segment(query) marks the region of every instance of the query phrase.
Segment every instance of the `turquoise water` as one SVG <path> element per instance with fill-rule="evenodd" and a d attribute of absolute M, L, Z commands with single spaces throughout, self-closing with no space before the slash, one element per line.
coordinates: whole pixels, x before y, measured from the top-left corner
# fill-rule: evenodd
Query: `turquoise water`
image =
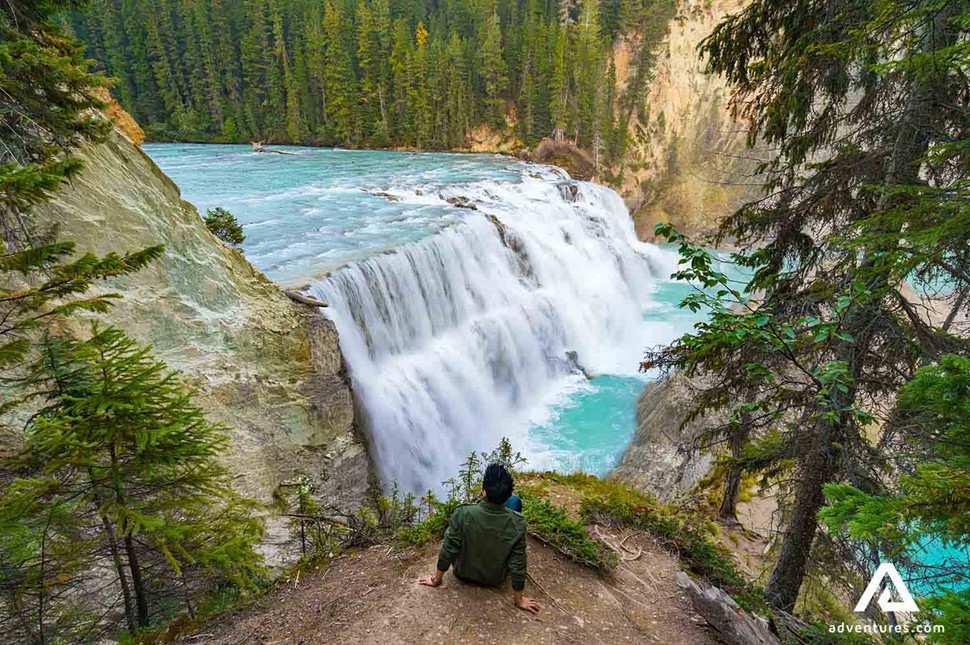
<path fill-rule="evenodd" d="M 553 405 L 548 421 L 534 426 L 533 435 L 548 445 L 553 446 L 548 457 L 548 465 L 565 472 L 580 471 L 600 476 L 612 469 L 631 440 L 636 428 L 636 403 L 647 383 L 655 374 L 631 375 L 596 375 L 587 384 L 579 384 L 563 402 Z M 687 284 L 670 281 L 661 281 L 656 284 L 651 305 L 643 314 L 643 319 L 650 329 L 654 345 L 666 344 L 690 328 L 700 316 L 676 306 L 692 288 Z M 639 363 L 642 353 L 631 355 L 630 360 Z"/>
<path fill-rule="evenodd" d="M 919 567 L 900 567 L 901 574 L 913 594 L 923 596 L 938 594 L 941 590 L 962 591 L 970 590 L 970 545 L 946 544 L 935 538 L 912 550 L 909 555 L 912 561 L 922 563 Z"/>
<path fill-rule="evenodd" d="M 180 187 L 184 197 L 201 211 L 218 206 L 229 209 L 243 225 L 247 238 L 242 248 L 251 262 L 282 285 L 305 285 L 339 267 L 423 240 L 479 214 L 447 203 L 447 196 L 472 195 L 481 209 L 503 218 L 532 213 L 548 217 L 548 191 L 543 188 L 565 177 L 557 168 L 523 163 L 505 156 L 341 150 L 280 147 L 297 155 L 256 154 L 246 146 L 177 144 L 146 144 L 145 150 Z M 676 261 L 671 254 L 652 247 L 638 250 L 666 257 L 669 262 L 646 284 L 637 285 L 650 297 L 640 298 L 642 318 L 633 340 L 605 355 L 585 355 L 580 359 L 595 377 L 590 381 L 578 376 L 553 379 L 536 395 L 536 402 L 495 430 L 523 446 L 534 467 L 603 474 L 613 467 L 635 431 L 635 403 L 650 376 L 636 373 L 644 348 L 669 342 L 689 328 L 697 316 L 675 307 L 690 287 L 665 280 Z M 621 202 L 602 188 L 589 185 L 594 212 L 603 198 L 607 209 L 623 208 Z M 606 241 L 608 245 L 630 244 L 648 247 L 633 240 L 627 240 Z M 527 419 L 525 435 L 517 429 L 519 415 Z M 553 200 L 564 206 L 555 190 Z"/>
<path fill-rule="evenodd" d="M 552 447 L 547 458 L 556 469 L 567 472 L 578 471 L 601 475 L 609 471 L 614 465 L 631 438 L 636 426 L 636 402 L 645 385 L 643 380 L 634 376 L 603 375 L 594 377 L 586 386 L 578 386 L 566 401 L 553 406 L 551 419 L 547 423 L 534 426 L 533 437 Z"/>
<path fill-rule="evenodd" d="M 283 285 L 296 284 L 352 260 L 356 260 L 424 237 L 462 219 L 468 213 L 441 203 L 436 194 L 443 189 L 486 180 L 517 182 L 527 167 L 522 162 L 500 155 L 359 151 L 281 146 L 275 148 L 298 153 L 292 156 L 252 152 L 250 146 L 189 144 L 148 144 L 143 147 L 161 169 L 181 187 L 183 197 L 201 211 L 219 206 L 230 210 L 244 226 L 247 239 L 242 247 L 251 262 Z M 530 167 L 536 172 L 547 172 L 541 167 Z M 407 195 L 408 201 L 391 201 Z"/>

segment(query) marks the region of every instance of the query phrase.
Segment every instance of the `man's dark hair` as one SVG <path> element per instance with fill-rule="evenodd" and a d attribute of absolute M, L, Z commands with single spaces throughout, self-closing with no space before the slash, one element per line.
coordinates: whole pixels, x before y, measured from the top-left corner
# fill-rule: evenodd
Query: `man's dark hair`
<path fill-rule="evenodd" d="M 513 480 L 511 475 L 504 465 L 497 463 L 493 463 L 487 467 L 484 475 L 483 488 L 486 494 L 487 500 L 494 503 L 503 504 L 511 497 L 514 486 Z"/>

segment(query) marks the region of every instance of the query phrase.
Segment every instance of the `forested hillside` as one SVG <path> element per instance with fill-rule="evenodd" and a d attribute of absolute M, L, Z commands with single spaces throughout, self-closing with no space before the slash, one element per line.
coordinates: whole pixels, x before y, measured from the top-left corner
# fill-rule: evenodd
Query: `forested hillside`
<path fill-rule="evenodd" d="M 623 158 L 628 123 L 643 95 L 652 68 L 653 50 L 665 34 L 677 2 L 670 0 L 354 0 L 95 0 L 84 13 L 71 15 L 71 24 L 101 68 L 116 81 L 112 92 L 156 140 L 300 142 L 343 146 L 447 148 L 461 147 L 471 127 L 486 125 L 532 144 L 547 136 L 568 137 L 593 153 L 597 162 Z M 608 53 L 619 38 L 636 51 L 623 93 L 617 91 L 615 60 Z"/>

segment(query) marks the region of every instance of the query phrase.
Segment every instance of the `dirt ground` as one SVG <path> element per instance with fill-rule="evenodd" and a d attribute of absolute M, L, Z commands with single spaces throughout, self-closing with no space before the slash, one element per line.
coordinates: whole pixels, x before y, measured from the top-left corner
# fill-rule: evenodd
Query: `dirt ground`
<path fill-rule="evenodd" d="M 513 607 L 511 588 L 492 589 L 463 584 L 448 573 L 441 588 L 418 586 L 416 578 L 434 571 L 438 544 L 397 552 L 387 547 L 376 547 L 340 556 L 326 569 L 282 582 L 277 590 L 250 607 L 221 618 L 177 642 L 228 645 L 310 644 L 483 643 L 662 643 L 666 645 L 712 645 L 718 642 L 675 584 L 678 563 L 644 534 L 596 529 L 614 545 L 625 539 L 624 547 L 641 556 L 620 564 L 610 576 L 603 576 L 570 561 L 531 538 L 529 542 L 529 574 L 525 592 L 542 604 L 540 614 L 534 617 Z"/>

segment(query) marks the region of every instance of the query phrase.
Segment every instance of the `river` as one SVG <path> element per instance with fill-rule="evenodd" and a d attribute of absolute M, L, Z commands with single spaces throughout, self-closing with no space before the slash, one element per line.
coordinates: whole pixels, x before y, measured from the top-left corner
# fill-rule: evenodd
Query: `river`
<path fill-rule="evenodd" d="M 247 146 L 154 144 L 143 148 L 201 212 L 218 205 L 231 211 L 245 227 L 243 250 L 252 263 L 282 285 L 299 287 L 330 304 L 324 313 L 334 321 L 366 419 L 375 458 L 383 480 L 417 492 L 441 484 L 471 450 L 491 450 L 504 435 L 528 458 L 531 467 L 605 474 L 616 462 L 635 430 L 635 403 L 649 376 L 637 373 L 644 348 L 668 342 L 691 327 L 694 316 L 675 307 L 686 287 L 668 280 L 677 260 L 673 252 L 637 240 L 623 200 L 607 187 L 571 180 L 559 169 L 495 155 L 361 151 L 284 147 L 296 155 L 255 154 Z"/>

